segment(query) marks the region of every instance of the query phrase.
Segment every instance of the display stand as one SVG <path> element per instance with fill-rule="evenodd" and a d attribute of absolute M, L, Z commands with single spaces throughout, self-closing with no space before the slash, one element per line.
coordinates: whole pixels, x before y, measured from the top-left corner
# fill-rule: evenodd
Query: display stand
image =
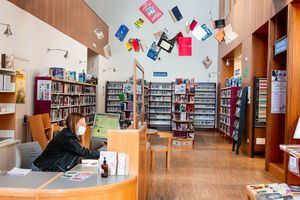
<path fill-rule="evenodd" d="M 239 149 L 241 145 L 243 135 L 244 135 L 246 124 L 247 110 L 248 92 L 248 87 L 247 87 L 240 89 L 240 93 L 238 96 L 238 100 L 240 107 L 236 109 L 240 109 L 239 113 L 235 113 L 239 115 L 237 121 L 238 119 L 238 125 L 234 127 L 235 129 L 233 136 L 233 140 L 232 151 L 235 151 L 235 146 L 236 148 L 236 155 L 240 154 L 239 153 Z"/>

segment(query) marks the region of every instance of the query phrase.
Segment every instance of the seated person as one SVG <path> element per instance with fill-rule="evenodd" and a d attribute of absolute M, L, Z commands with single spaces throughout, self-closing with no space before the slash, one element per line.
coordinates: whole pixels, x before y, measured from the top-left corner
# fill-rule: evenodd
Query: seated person
<path fill-rule="evenodd" d="M 41 171 L 64 172 L 68 171 L 75 166 L 80 163 L 81 157 L 88 159 L 98 159 L 101 154 L 97 151 L 93 151 L 83 147 L 78 137 L 84 135 L 86 128 L 85 118 L 82 114 L 78 113 L 71 113 L 66 120 L 66 128 L 59 132 L 55 136 L 49 143 L 44 151 L 33 163 L 31 167 L 33 171 Z"/>

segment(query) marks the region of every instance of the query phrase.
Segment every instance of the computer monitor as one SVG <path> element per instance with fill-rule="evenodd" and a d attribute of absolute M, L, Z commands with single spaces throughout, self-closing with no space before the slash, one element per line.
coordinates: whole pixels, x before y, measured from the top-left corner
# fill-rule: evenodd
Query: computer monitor
<path fill-rule="evenodd" d="M 119 121 L 120 119 L 120 115 L 118 114 L 99 113 L 98 113 L 96 113 L 94 119 L 93 127 L 92 132 L 92 137 L 100 139 L 107 139 L 107 134 L 108 130 L 119 129 L 120 129 L 120 125 Z"/>

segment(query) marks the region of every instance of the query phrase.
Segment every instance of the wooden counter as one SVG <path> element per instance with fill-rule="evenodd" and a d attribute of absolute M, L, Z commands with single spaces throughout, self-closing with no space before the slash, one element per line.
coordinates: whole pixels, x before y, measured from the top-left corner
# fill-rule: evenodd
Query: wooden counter
<path fill-rule="evenodd" d="M 0 175 L 0 200 L 9 199 L 16 200 L 23 199 L 27 200 L 32 199 L 51 200 L 70 199 L 74 200 L 97 199 L 112 200 L 116 199 L 121 200 L 137 200 L 137 180 L 136 176 L 109 176 L 108 178 L 104 179 L 99 176 L 97 172 L 97 167 L 89 167 L 89 168 L 79 165 L 72 170 L 75 171 L 87 171 L 96 172 L 88 178 L 82 181 L 72 181 L 61 177 L 63 173 L 43 172 L 31 172 L 25 176 L 16 176 Z"/>

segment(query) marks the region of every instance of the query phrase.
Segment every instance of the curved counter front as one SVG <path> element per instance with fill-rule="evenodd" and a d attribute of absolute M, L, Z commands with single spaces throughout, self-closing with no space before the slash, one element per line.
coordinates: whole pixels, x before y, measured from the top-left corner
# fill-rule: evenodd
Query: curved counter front
<path fill-rule="evenodd" d="M 122 200 L 137 200 L 137 180 L 136 176 L 110 176 L 107 178 L 101 178 L 96 172 L 86 179 L 81 181 L 73 181 L 62 177 L 63 173 L 39 172 L 31 172 L 24 177 L 16 176 L 0 175 L 0 200 L 5 199 L 28 199 L 51 200 L 70 199 L 74 200 L 97 199 L 111 200 L 115 199 Z M 96 171 L 91 168 L 88 170 L 86 168 L 78 167 L 78 171 Z"/>

